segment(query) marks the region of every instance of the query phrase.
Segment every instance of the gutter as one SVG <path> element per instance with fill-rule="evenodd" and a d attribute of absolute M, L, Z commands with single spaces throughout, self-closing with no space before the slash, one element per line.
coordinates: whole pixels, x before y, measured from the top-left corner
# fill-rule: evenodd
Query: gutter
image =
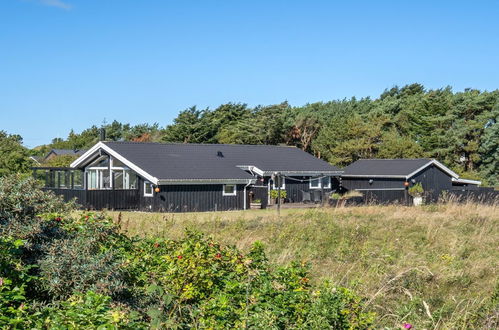
<path fill-rule="evenodd" d="M 158 179 L 158 185 L 172 185 L 201 184 L 240 184 L 255 183 L 257 179 L 200 179 Z"/>
<path fill-rule="evenodd" d="M 246 210 L 247 208 L 247 197 L 246 190 L 248 186 L 252 184 L 251 180 L 248 180 L 248 182 L 244 187 L 243 191 L 244 195 L 244 203 L 243 210 Z"/>
<path fill-rule="evenodd" d="M 344 172 L 342 171 L 278 171 L 281 175 L 290 176 L 316 176 L 320 175 L 325 176 L 339 176 Z M 277 171 L 263 171 L 264 176 L 270 176 L 276 172 Z"/>

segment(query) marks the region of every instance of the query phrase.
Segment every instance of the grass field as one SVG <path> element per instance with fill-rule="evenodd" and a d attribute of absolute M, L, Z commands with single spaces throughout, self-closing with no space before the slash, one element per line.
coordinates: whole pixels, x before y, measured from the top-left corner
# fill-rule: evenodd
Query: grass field
<path fill-rule="evenodd" d="M 131 235 L 143 235 L 179 238 L 186 228 L 198 230 L 212 236 L 226 245 L 235 245 L 246 251 L 254 241 L 264 242 L 270 260 L 278 264 L 284 264 L 294 260 L 309 262 L 315 281 L 329 280 L 338 285 L 349 287 L 367 298 L 367 308 L 377 311 L 378 327 L 398 327 L 404 322 L 412 323 L 418 328 L 463 328 L 494 327 L 498 321 L 497 297 L 498 293 L 499 231 L 499 206 L 463 205 L 448 204 L 418 207 L 388 206 L 372 206 L 347 208 L 303 209 L 283 210 L 279 218 L 275 211 L 261 210 L 224 212 L 170 214 L 131 212 L 108 212 L 121 225 L 123 230 Z"/>

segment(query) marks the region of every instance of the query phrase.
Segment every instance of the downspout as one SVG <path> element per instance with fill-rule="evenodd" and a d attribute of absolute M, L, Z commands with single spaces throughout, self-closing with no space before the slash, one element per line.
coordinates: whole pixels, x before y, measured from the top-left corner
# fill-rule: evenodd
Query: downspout
<path fill-rule="evenodd" d="M 243 192 L 244 196 L 244 205 L 243 210 L 246 210 L 247 208 L 247 196 L 246 191 L 247 187 L 251 184 L 251 181 L 247 181 L 249 182 L 244 186 Z"/>

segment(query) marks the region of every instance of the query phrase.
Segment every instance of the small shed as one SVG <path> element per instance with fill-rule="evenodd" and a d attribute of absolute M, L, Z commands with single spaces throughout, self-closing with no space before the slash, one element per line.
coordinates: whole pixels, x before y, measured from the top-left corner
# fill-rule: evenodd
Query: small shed
<path fill-rule="evenodd" d="M 433 202 L 437 201 L 442 192 L 452 190 L 457 186 L 477 187 L 482 183 L 479 181 L 462 179 L 453 171 L 435 159 L 363 159 L 355 162 L 345 168 L 341 178 L 341 184 L 344 189 L 353 190 L 374 194 L 390 196 L 394 200 L 407 200 L 407 189 L 415 184 L 420 182 L 425 192 L 425 197 L 427 201 Z"/>

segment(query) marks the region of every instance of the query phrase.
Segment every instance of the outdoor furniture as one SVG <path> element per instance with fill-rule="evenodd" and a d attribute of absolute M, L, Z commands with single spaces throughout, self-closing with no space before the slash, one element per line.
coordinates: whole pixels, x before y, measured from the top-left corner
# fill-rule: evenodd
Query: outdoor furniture
<path fill-rule="evenodd" d="M 320 203 L 322 200 L 321 191 L 314 191 L 310 194 L 312 194 L 312 201 L 315 203 Z"/>
<path fill-rule="evenodd" d="M 301 192 L 302 197 L 302 201 L 300 202 L 305 203 L 307 203 L 312 202 L 311 195 L 311 193 L 309 192 L 305 192 L 307 191 L 300 190 Z"/>

